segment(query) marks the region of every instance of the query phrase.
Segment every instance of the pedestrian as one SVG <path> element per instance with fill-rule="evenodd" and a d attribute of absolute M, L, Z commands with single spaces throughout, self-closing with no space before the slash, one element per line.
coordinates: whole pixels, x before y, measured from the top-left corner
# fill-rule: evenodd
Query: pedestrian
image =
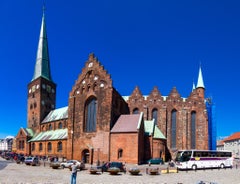
<path fill-rule="evenodd" d="M 77 172 L 77 168 L 76 161 L 74 161 L 72 166 L 71 167 L 72 171 L 71 176 L 71 184 L 76 184 Z"/>

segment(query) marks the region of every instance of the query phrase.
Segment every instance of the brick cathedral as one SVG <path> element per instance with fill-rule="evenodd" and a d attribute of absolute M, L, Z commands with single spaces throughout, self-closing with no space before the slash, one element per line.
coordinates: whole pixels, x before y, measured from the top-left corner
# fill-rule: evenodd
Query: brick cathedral
<path fill-rule="evenodd" d="M 168 96 L 162 96 L 157 87 L 153 88 L 149 95 L 143 95 L 137 86 L 129 96 L 121 96 L 113 86 L 112 80 L 110 76 L 95 56 L 91 52 L 79 76 L 69 93 L 68 106 L 56 109 L 56 86 L 51 76 L 47 35 L 45 25 L 45 16 L 43 14 L 33 79 L 28 83 L 27 100 L 27 127 L 20 129 L 16 137 L 16 142 L 17 152 L 29 155 L 48 156 L 56 156 L 62 158 L 82 160 L 87 163 L 91 163 L 111 161 L 119 161 L 140 164 L 151 158 L 161 157 L 166 161 L 172 158 L 177 150 L 188 149 L 209 149 L 209 129 L 210 123 L 206 106 L 207 101 L 204 96 L 205 90 L 201 68 L 199 70 L 197 85 L 192 90 L 187 98 L 182 98 L 175 87 L 174 87 Z"/>

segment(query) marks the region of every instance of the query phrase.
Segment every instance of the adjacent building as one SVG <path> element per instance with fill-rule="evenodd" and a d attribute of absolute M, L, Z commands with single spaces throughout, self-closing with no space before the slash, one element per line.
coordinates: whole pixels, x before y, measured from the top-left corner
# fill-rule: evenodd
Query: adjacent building
<path fill-rule="evenodd" d="M 224 150 L 231 151 L 233 156 L 233 157 L 238 158 L 240 158 L 240 132 L 236 132 L 231 135 L 230 136 L 218 141 L 217 149 L 220 150 Z"/>

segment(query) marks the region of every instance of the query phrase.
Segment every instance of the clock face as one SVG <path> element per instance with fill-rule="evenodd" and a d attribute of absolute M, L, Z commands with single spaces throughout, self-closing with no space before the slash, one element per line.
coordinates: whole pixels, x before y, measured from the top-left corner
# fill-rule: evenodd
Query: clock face
<path fill-rule="evenodd" d="M 88 67 L 92 67 L 93 65 L 93 63 L 91 61 L 88 65 Z"/>
<path fill-rule="evenodd" d="M 32 88 L 32 92 L 35 92 L 36 88 L 36 85 L 33 85 Z"/>
<path fill-rule="evenodd" d="M 44 84 L 42 84 L 42 88 L 45 89 L 46 87 L 46 85 Z"/>

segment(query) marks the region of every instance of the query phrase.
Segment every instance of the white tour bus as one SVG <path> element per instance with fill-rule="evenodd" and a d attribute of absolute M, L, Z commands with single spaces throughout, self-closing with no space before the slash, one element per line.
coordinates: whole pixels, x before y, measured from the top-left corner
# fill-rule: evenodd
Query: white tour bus
<path fill-rule="evenodd" d="M 232 167 L 233 165 L 233 161 L 232 152 L 228 151 L 208 150 L 181 150 L 183 151 L 178 151 L 176 157 L 175 162 L 178 169 L 190 169 L 197 170 L 195 169 L 214 168 L 219 168 Z"/>

